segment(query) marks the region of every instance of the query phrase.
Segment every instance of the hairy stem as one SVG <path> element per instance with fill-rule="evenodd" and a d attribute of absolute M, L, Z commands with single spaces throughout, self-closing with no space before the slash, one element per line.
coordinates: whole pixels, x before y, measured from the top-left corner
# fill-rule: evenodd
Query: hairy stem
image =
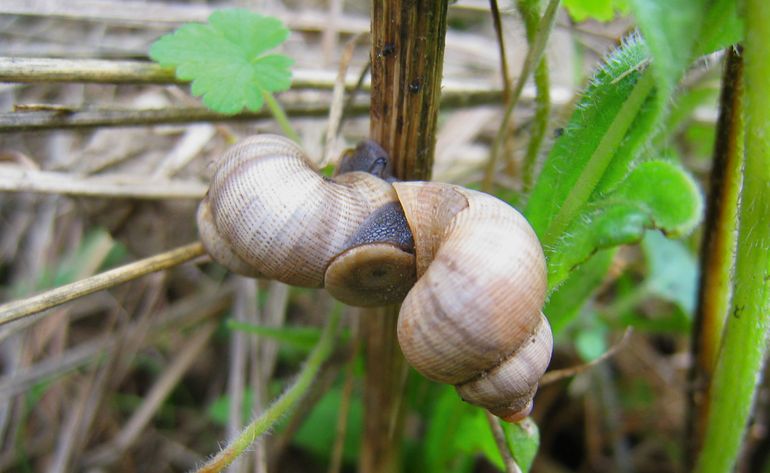
<path fill-rule="evenodd" d="M 550 89 L 549 72 L 547 59 L 543 56 L 538 63 L 534 72 L 534 79 L 536 91 L 535 102 L 535 112 L 530 132 L 530 136 L 523 162 L 522 177 L 524 192 L 529 192 L 534 184 L 535 169 L 538 157 L 548 126 L 548 121 L 550 113 Z M 536 37 L 540 6 L 540 0 L 519 0 L 516 7 L 524 20 L 528 42 L 533 45 Z"/>
<path fill-rule="evenodd" d="M 738 51 L 731 48 L 727 53 L 723 76 L 719 118 L 710 181 L 703 240 L 700 255 L 701 274 L 699 287 L 698 304 L 695 315 L 692 340 L 693 365 L 690 370 L 688 418 L 687 426 L 689 430 L 688 463 L 691 467 L 702 441 L 708 412 L 707 392 L 716 364 L 724 326 L 730 307 L 731 289 L 730 285 L 736 245 L 739 198 L 742 178 L 741 169 L 743 154 L 743 59 Z"/>
<path fill-rule="evenodd" d="M 770 86 L 770 65 L 766 57 L 766 45 L 770 43 L 770 5 L 764 0 L 745 0 L 744 5 L 746 34 L 744 45 L 745 95 L 744 97 L 745 145 L 743 184 L 740 200 L 737 252 L 731 309 L 726 323 L 713 381 L 709 391 L 710 406 L 703 446 L 697 464 L 697 471 L 702 473 L 731 471 L 737 461 L 764 364 L 770 327 L 770 206 L 770 97 L 766 92 Z"/>

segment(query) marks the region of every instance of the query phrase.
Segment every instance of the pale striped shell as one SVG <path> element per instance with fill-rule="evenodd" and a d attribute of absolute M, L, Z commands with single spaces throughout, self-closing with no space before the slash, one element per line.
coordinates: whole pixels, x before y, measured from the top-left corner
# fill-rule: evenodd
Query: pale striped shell
<path fill-rule="evenodd" d="M 464 399 L 504 418 L 516 419 L 529 414 L 535 389 L 550 360 L 552 341 L 549 325 L 541 313 L 547 287 L 545 259 L 535 234 L 525 219 L 513 208 L 489 195 L 455 186 L 437 183 L 403 182 L 394 185 L 415 239 L 418 280 L 403 302 L 398 324 L 399 343 L 409 363 L 425 376 L 438 381 L 455 385 Z"/>
<path fill-rule="evenodd" d="M 346 173 L 333 180 L 320 176 L 299 146 L 286 138 L 274 135 L 258 135 L 245 140 L 230 148 L 215 164 L 216 169 L 206 198 L 202 201 L 198 213 L 198 223 L 202 242 L 213 259 L 239 274 L 274 279 L 293 285 L 307 287 L 324 287 L 324 274 L 332 261 L 342 253 L 351 249 L 350 240 L 373 213 L 387 204 L 396 202 L 396 194 L 390 184 L 370 174 L 359 172 Z M 393 290 L 390 303 L 400 300 L 413 282 L 413 275 L 401 291 Z M 404 254 L 402 261 L 414 273 L 413 256 Z M 340 300 L 360 305 L 361 296 L 354 294 Z M 393 253 L 404 253 L 397 248 L 393 248 Z"/>
<path fill-rule="evenodd" d="M 510 421 L 528 415 L 537 385 L 550 360 L 552 341 L 550 327 L 541 312 L 547 288 L 545 258 L 532 228 L 516 210 L 492 196 L 452 185 L 427 182 L 388 182 L 360 171 L 344 174 L 332 180 L 320 176 L 298 146 L 283 137 L 262 135 L 245 140 L 232 148 L 218 161 L 207 198 L 202 201 L 198 216 L 201 238 L 212 257 L 235 272 L 307 287 L 326 287 L 336 298 L 353 305 L 378 305 L 401 300 L 408 289 L 399 317 L 398 338 L 407 360 L 426 377 L 455 385 L 462 398 Z M 413 252 L 404 251 L 406 238 L 391 235 L 393 228 L 405 227 Z M 388 222 L 389 229 L 380 231 L 379 221 Z"/>

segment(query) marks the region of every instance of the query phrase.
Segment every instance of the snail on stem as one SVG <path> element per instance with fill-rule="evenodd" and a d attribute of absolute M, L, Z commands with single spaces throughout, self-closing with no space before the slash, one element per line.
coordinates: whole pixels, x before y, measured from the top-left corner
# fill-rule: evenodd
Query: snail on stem
<path fill-rule="evenodd" d="M 427 378 L 454 385 L 462 398 L 506 420 L 515 421 L 529 415 L 537 385 L 550 360 L 552 345 L 550 326 L 541 312 L 547 289 L 545 257 L 534 232 L 522 215 L 505 203 L 489 195 L 450 184 L 394 181 L 387 153 L 370 140 L 345 155 L 333 180 L 321 176 L 298 146 L 284 137 L 260 134 L 233 146 L 218 160 L 208 193 L 198 209 L 198 223 L 202 241 L 212 258 L 237 273 L 307 287 L 325 287 L 335 298 L 354 306 L 375 306 L 402 302 L 398 325 L 398 339 L 407 361 Z"/>

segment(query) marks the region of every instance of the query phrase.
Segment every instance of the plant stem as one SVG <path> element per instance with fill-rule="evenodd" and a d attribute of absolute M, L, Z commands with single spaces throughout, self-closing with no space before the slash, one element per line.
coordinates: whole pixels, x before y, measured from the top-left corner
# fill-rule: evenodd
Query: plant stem
<path fill-rule="evenodd" d="M 429 179 L 432 167 L 440 96 L 446 28 L 447 2 L 426 0 L 374 0 L 372 11 L 371 53 L 372 87 L 370 119 L 370 138 L 379 143 L 393 159 L 395 174 L 400 179 Z M 367 370 L 364 393 L 365 415 L 364 436 L 359 468 L 362 473 L 393 473 L 401 471 L 400 457 L 404 404 L 402 400 L 407 372 L 406 364 L 397 342 L 396 328 L 398 306 L 371 311 L 362 318 L 361 334 L 365 341 Z"/>
<path fill-rule="evenodd" d="M 513 112 L 522 92 L 524 86 L 531 71 L 539 62 L 543 56 L 546 44 L 554 23 L 560 0 L 550 0 L 545 12 L 539 23 L 537 34 L 529 49 L 512 95 L 508 102 L 499 128 L 492 145 L 482 184 L 482 191 L 491 191 L 494 178 L 494 174 L 501 148 L 507 134 Z"/>
<path fill-rule="evenodd" d="M 197 471 L 197 473 L 213 473 L 222 471 L 237 457 L 245 451 L 255 440 L 269 429 L 294 407 L 313 383 L 322 365 L 332 352 L 342 307 L 338 302 L 335 305 L 318 342 L 309 356 L 304 367 L 291 387 L 258 417 L 254 420 L 226 447 Z"/>
<path fill-rule="evenodd" d="M 292 126 L 285 111 L 272 94 L 264 92 L 263 94 L 265 101 L 273 116 L 278 123 L 285 136 L 295 142 L 299 143 L 300 139 L 299 136 Z"/>
<path fill-rule="evenodd" d="M 530 133 L 530 137 L 524 159 L 522 173 L 523 189 L 525 193 L 530 191 L 534 183 L 534 177 L 537 158 L 547 130 L 550 111 L 550 90 L 549 73 L 547 60 L 543 56 L 538 63 L 534 72 L 534 78 L 536 91 L 535 102 L 535 112 Z M 528 42 L 532 45 L 536 37 L 539 14 L 540 0 L 518 0 L 517 7 L 524 20 L 527 33 Z"/>
<path fill-rule="evenodd" d="M 503 87 L 503 100 L 506 104 L 510 98 L 511 92 L 511 82 L 509 76 L 509 70 L 507 62 L 507 57 L 503 33 L 502 26 L 501 17 L 497 0 L 490 0 L 490 8 L 499 49 L 501 76 Z"/>
<path fill-rule="evenodd" d="M 508 441 L 506 440 L 505 433 L 500 425 L 500 419 L 493 415 L 489 411 L 485 411 L 485 415 L 502 459 L 506 473 L 522 473 L 521 469 L 516 462 L 509 447 Z"/>
<path fill-rule="evenodd" d="M 730 307 L 731 289 L 730 285 L 735 253 L 743 150 L 743 61 L 740 53 L 732 47 L 727 51 L 722 82 L 722 89 L 715 147 L 710 180 L 703 239 L 700 255 L 700 278 L 697 309 L 695 313 L 691 349 L 694 362 L 689 372 L 688 393 L 688 466 L 692 467 L 704 435 L 705 422 L 708 417 L 708 399 L 706 395 L 716 364 L 724 326 Z"/>
<path fill-rule="evenodd" d="M 170 251 L 125 265 L 70 284 L 65 285 L 32 297 L 11 302 L 0 306 L 0 325 L 29 316 L 95 292 L 115 286 L 150 273 L 170 268 L 178 265 L 204 254 L 204 247 L 199 241 Z"/>
<path fill-rule="evenodd" d="M 764 364 L 770 325 L 770 204 L 770 97 L 766 92 L 770 86 L 770 65 L 766 57 L 766 45 L 770 43 L 770 5 L 764 0 L 745 0 L 744 5 L 745 36 L 744 47 L 745 94 L 745 149 L 743 182 L 734 283 L 734 296 L 729 317 L 727 321 L 714 377 L 709 394 L 710 406 L 704 442 L 697 464 L 697 471 L 703 473 L 732 471 L 737 461 Z"/>

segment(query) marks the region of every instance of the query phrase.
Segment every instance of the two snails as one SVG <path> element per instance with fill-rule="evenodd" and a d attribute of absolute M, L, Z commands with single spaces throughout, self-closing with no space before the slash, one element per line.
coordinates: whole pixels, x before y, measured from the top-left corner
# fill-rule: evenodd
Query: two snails
<path fill-rule="evenodd" d="M 303 287 L 325 287 L 335 298 L 354 306 L 374 306 L 402 302 L 398 324 L 398 339 L 407 361 L 427 378 L 454 385 L 463 400 L 485 408 L 505 420 L 515 421 L 529 415 L 537 385 L 551 358 L 552 338 L 549 324 L 541 312 L 547 288 L 545 258 L 535 233 L 518 211 L 490 195 L 449 184 L 430 182 L 394 182 L 386 153 L 374 142 L 366 142 L 344 157 L 333 180 L 319 175 L 298 145 L 278 135 L 257 135 L 235 145 L 218 160 L 210 188 L 199 208 L 197 218 L 202 241 L 212 258 L 238 274 L 274 279 Z"/>

